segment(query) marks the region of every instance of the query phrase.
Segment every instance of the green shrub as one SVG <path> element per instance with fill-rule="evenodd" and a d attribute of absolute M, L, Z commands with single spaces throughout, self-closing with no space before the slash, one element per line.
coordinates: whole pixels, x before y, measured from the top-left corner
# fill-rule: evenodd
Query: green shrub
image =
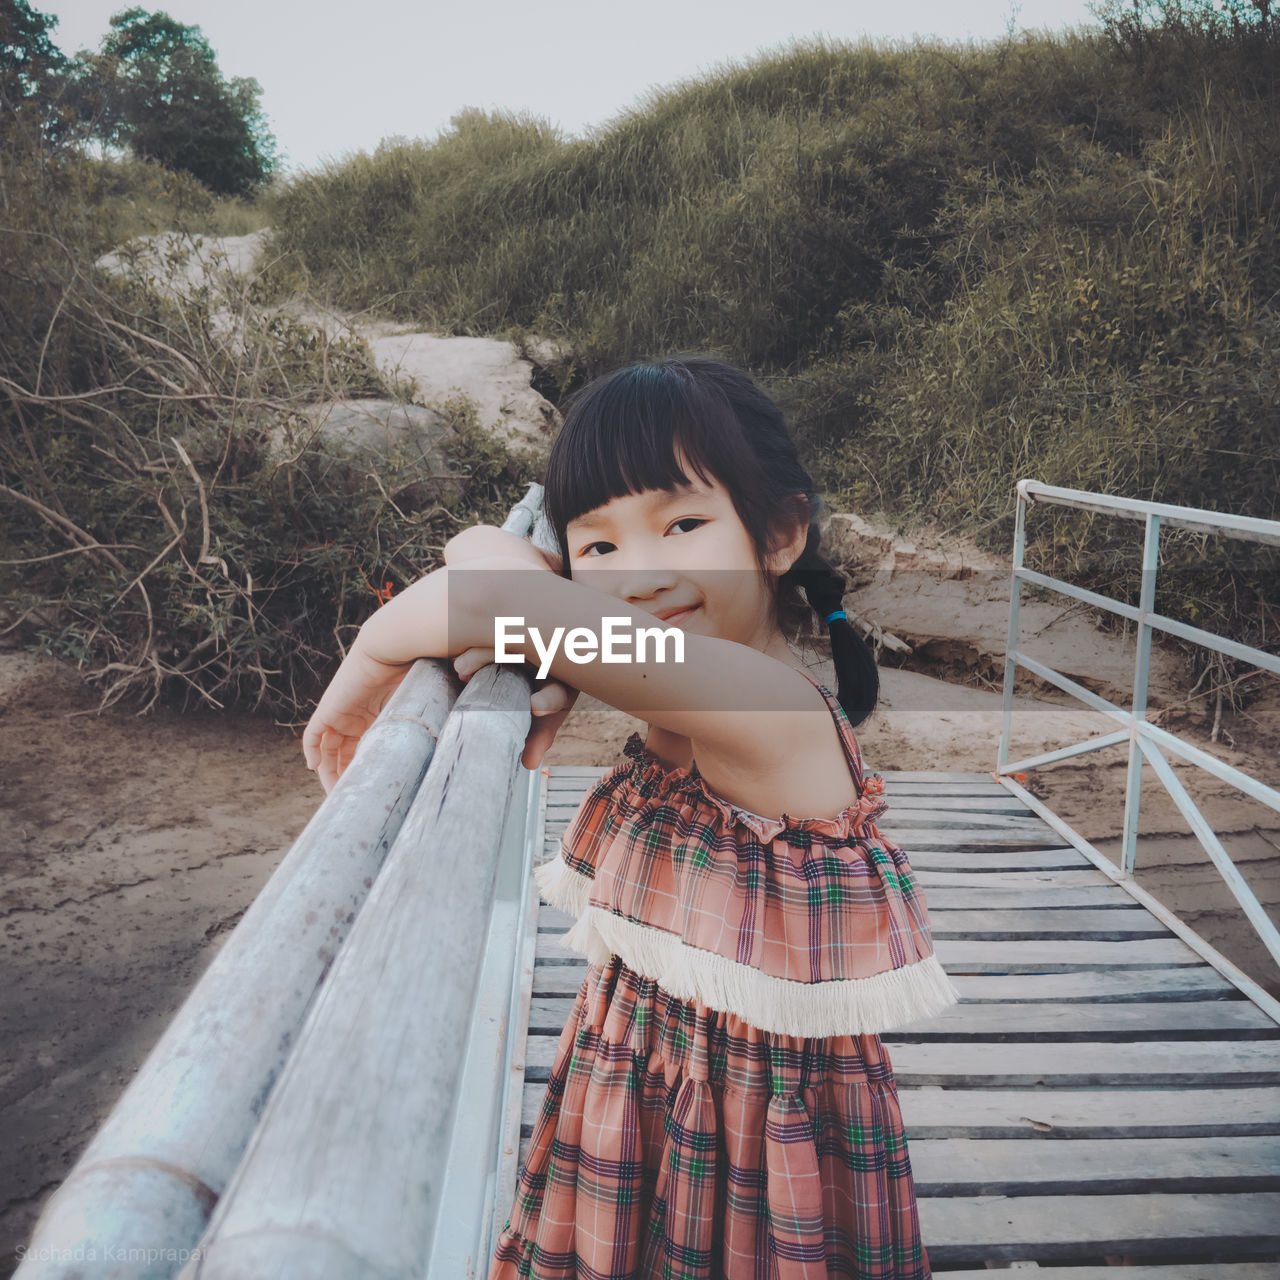
<path fill-rule="evenodd" d="M 205 284 L 180 297 L 159 294 L 138 278 L 103 277 L 90 264 L 113 237 L 95 219 L 135 226 L 173 196 L 193 193 L 185 181 L 152 189 L 155 169 L 140 165 L 102 167 L 79 156 L 11 146 L 5 158 L 9 215 L 26 223 L 0 232 L 0 311 L 9 339 L 0 355 L 0 558 L 6 566 L 6 625 L 45 651 L 81 662 L 110 702 L 262 706 L 290 720 L 302 720 L 346 641 L 377 603 L 378 592 L 402 587 L 438 563 L 444 541 L 465 523 L 501 521 L 535 474 L 537 462 L 512 455 L 480 428 L 472 406 L 458 398 L 442 406 L 455 429 L 445 451 L 447 466 L 460 480 L 444 484 L 424 475 L 421 456 L 404 447 L 376 463 L 320 447 L 306 410 L 317 403 L 372 395 L 393 397 L 362 341 L 327 336 L 260 305 L 252 289 L 225 296 Z"/>

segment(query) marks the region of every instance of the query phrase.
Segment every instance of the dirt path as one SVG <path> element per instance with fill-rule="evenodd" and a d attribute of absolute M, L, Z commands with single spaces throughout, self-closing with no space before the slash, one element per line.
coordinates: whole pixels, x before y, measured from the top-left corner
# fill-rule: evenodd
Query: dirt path
<path fill-rule="evenodd" d="M 91 714 L 98 701 L 71 670 L 24 654 L 0 654 L 0 757 L 5 762 L 0 807 L 0 919 L 5 981 L 0 987 L 0 1036 L 7 1048 L 0 1080 L 0 1129 L 6 1134 L 0 1170 L 0 1274 L 7 1275 L 45 1197 L 57 1186 L 315 807 L 318 789 L 288 732 L 247 716 Z"/>

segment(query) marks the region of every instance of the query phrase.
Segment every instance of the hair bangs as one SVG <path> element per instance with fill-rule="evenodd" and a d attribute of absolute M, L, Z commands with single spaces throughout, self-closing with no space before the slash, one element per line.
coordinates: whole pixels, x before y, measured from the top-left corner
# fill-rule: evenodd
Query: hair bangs
<path fill-rule="evenodd" d="M 616 498 L 655 489 L 669 490 L 696 480 L 729 482 L 744 451 L 743 431 L 728 399 L 717 385 L 691 377 L 682 363 L 660 363 L 629 366 L 585 387 L 569 407 L 548 463 L 543 503 L 567 570 L 567 524 Z M 680 454 L 689 466 L 682 469 Z"/>

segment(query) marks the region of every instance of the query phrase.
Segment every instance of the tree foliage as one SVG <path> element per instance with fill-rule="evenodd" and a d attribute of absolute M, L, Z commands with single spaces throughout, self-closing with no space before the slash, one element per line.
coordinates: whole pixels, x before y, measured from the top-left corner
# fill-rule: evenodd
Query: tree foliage
<path fill-rule="evenodd" d="M 1150 61 L 1168 62 L 1185 63 L 1189 53 L 1193 64 L 1202 65 L 1206 49 L 1231 45 L 1238 51 L 1249 47 L 1269 59 L 1275 54 L 1272 42 L 1277 28 L 1274 0 L 1094 0 L 1088 6 L 1109 40 L 1140 67 Z M 1181 65 L 1171 69 L 1186 71 L 1188 67 Z"/>
<path fill-rule="evenodd" d="M 1108 30 L 1116 30 L 1125 26 L 1150 29 L 1182 26 L 1204 28 L 1216 26 L 1236 30 L 1255 25 L 1265 26 L 1273 19 L 1273 0 L 1099 0 L 1089 8 Z"/>
<path fill-rule="evenodd" d="M 7 104 L 36 96 L 47 84 L 51 76 L 65 68 L 67 60 L 48 35 L 59 19 L 31 9 L 25 0 L 0 0 L 0 84 Z"/>
<path fill-rule="evenodd" d="M 54 144 L 91 137 L 174 171 L 189 174 L 217 195 L 247 195 L 272 176 L 280 164 L 275 143 L 260 105 L 261 87 L 255 79 L 222 76 L 215 54 L 199 27 L 180 23 L 165 13 L 135 7 L 115 14 L 97 52 L 85 51 L 70 59 L 54 43 L 51 34 L 59 19 L 32 8 L 27 0 L 0 0 L 0 134 L 19 129 L 24 135 Z"/>
<path fill-rule="evenodd" d="M 71 64 L 53 42 L 50 34 L 59 19 L 32 9 L 26 0 L 0 0 L 0 138 L 14 131 L 52 139 L 64 135 L 74 121 L 75 113 L 64 100 Z"/>
<path fill-rule="evenodd" d="M 166 14 L 136 7 L 114 15 L 98 53 L 85 58 L 83 111 L 96 119 L 101 137 L 172 169 L 187 171 L 218 194 L 245 194 L 270 177 L 278 164 L 274 142 L 260 107 L 261 86 L 253 78 L 223 78 L 215 54 L 199 27 L 181 23 Z"/>

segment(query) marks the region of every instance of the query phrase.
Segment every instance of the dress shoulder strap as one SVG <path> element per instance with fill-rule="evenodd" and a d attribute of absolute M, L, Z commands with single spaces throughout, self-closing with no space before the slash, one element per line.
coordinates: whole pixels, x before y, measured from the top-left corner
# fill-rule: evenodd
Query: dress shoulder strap
<path fill-rule="evenodd" d="M 846 759 L 860 794 L 864 791 L 865 767 L 851 722 L 836 696 L 806 671 L 801 671 L 823 696 L 834 719 Z"/>

